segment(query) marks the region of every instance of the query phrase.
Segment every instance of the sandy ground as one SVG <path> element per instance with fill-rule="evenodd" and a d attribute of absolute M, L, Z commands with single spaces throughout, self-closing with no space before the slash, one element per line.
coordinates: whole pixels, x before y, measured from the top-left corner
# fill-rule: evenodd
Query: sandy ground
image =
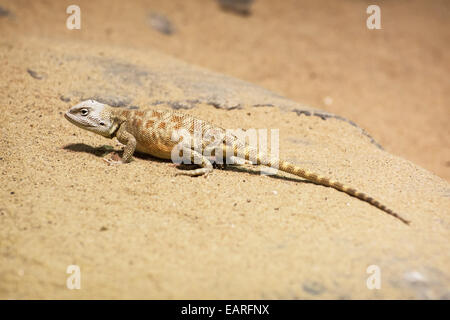
<path fill-rule="evenodd" d="M 449 231 L 450 186 L 444 179 L 450 180 L 449 101 L 449 6 L 446 2 L 395 1 L 381 3 L 383 31 L 369 31 L 365 27 L 367 1 L 282 2 L 256 1 L 250 16 L 245 17 L 222 11 L 213 1 L 137 1 L 132 4 L 121 1 L 79 2 L 82 12 L 82 30 L 69 32 L 65 27 L 67 1 L 0 1 L 4 13 L 0 15 L 0 108 L 0 163 L 2 183 L 0 190 L 0 297 L 5 298 L 378 298 L 449 298 Z M 202 102 L 189 112 L 228 128 L 279 128 L 281 155 L 320 173 L 330 175 L 374 195 L 412 221 L 410 228 L 366 204 L 337 191 L 292 179 L 260 176 L 256 169 L 220 170 L 206 180 L 173 176 L 176 170 L 170 164 L 141 155 L 128 166 L 108 167 L 100 158 L 109 152 L 103 145 L 118 147 L 114 142 L 82 131 L 66 122 L 60 114 L 80 99 L 98 95 L 117 97 L 142 108 L 155 100 L 174 101 L 193 98 L 208 84 L 220 95 L 242 103 L 243 109 L 224 110 Z M 361 131 L 340 120 L 295 115 L 287 109 L 296 106 L 266 92 L 186 65 L 161 53 L 263 86 L 290 99 L 348 118 L 367 130 L 388 152 L 380 151 Z M 168 36 L 151 29 L 148 17 L 152 11 L 164 15 L 173 23 L 175 32 Z M 82 269 L 82 290 L 66 289 L 66 267 L 74 263 Z M 383 290 L 367 290 L 367 265 L 379 265 L 383 273 Z M 251 107 L 256 104 L 273 103 L 275 107 Z"/>

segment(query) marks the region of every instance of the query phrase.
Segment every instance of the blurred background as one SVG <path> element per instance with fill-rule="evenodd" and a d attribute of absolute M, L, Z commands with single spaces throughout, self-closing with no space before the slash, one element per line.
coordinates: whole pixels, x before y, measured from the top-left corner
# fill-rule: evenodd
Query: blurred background
<path fill-rule="evenodd" d="M 374 1 L 352 0 L 330 0 L 312 1 L 290 0 L 277 1 L 269 0 L 150 0 L 40 1 L 0 0 L 0 37 L 35 36 L 107 44 L 144 50 L 152 48 L 190 63 L 255 83 L 296 101 L 346 117 L 363 127 L 388 151 L 412 161 L 450 181 L 450 55 L 450 1 L 375 1 L 381 10 L 381 30 L 369 30 L 366 25 L 368 7 Z M 66 8 L 74 3 L 81 8 L 81 30 L 66 29 Z"/>

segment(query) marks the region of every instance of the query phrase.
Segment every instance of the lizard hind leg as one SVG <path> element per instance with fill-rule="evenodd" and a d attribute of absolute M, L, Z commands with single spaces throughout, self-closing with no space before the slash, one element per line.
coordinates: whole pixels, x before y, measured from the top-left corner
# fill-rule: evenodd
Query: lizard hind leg
<path fill-rule="evenodd" d="M 210 160 L 204 156 L 200 153 L 189 148 L 186 147 L 182 149 L 183 153 L 183 159 L 190 159 L 191 163 L 201 166 L 201 168 L 196 169 L 192 170 L 180 171 L 175 175 L 185 175 L 193 177 L 198 176 L 206 176 L 213 171 L 213 166 Z"/>

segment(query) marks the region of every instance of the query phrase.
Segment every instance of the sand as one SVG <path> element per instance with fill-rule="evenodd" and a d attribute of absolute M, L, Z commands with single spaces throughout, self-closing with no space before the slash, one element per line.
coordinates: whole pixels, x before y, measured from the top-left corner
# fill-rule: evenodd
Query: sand
<path fill-rule="evenodd" d="M 67 3 L 58 1 L 0 1 L 0 7 L 9 11 L 0 17 L 0 167 L 2 183 L 0 190 L 0 299 L 52 298 L 269 299 L 449 298 L 450 234 L 449 136 L 448 59 L 448 5 L 444 2 L 401 2 L 382 4 L 383 30 L 371 32 L 365 28 L 365 2 L 282 2 L 256 1 L 249 17 L 222 11 L 213 1 L 134 2 L 82 1 L 82 30 L 70 31 L 65 28 Z M 208 178 L 174 177 L 177 170 L 170 163 L 139 154 L 130 165 L 108 166 L 100 159 L 113 149 L 120 150 L 116 142 L 85 132 L 67 122 L 61 114 L 81 99 L 93 97 L 124 106 L 178 108 L 227 128 L 256 128 L 279 129 L 281 156 L 318 173 L 329 175 L 372 195 L 413 222 L 408 227 L 379 210 L 348 195 L 283 174 L 268 177 L 260 175 L 259 168 L 246 167 L 217 170 Z M 173 23 L 175 32 L 168 36 L 152 29 L 147 18 L 153 11 L 164 15 Z M 66 285 L 68 265 L 81 267 L 81 290 L 69 290 Z M 382 289 L 369 291 L 366 284 L 370 264 L 381 269 Z M 318 109 L 345 118 L 309 116 L 299 111 L 313 112 Z M 358 123 L 357 128 L 344 119 Z"/>

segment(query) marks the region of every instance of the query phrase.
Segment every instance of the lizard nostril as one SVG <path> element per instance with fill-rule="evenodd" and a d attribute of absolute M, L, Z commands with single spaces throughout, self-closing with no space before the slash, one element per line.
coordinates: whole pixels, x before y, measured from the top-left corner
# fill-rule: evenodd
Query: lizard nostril
<path fill-rule="evenodd" d="M 104 122 L 100 122 L 100 125 L 103 125 L 101 126 L 105 125 Z"/>

